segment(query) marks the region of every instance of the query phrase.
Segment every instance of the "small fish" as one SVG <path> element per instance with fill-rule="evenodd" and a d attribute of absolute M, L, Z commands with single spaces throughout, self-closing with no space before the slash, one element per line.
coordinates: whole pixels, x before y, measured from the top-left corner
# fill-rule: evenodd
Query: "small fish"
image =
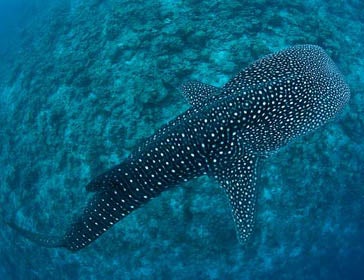
<path fill-rule="evenodd" d="M 13 223 L 7 223 L 22 235 L 34 242 L 47 247 L 63 247 L 73 251 L 80 250 L 92 242 L 126 216 L 162 192 L 181 183 L 203 175 L 216 179 L 225 191 L 230 202 L 239 241 L 244 244 L 253 233 L 256 208 L 257 192 L 256 181 L 257 177 L 256 170 L 261 159 L 266 158 L 296 138 L 316 129 L 334 118 L 348 101 L 350 96 L 349 89 L 342 76 L 330 58 L 320 47 L 312 45 L 298 45 L 261 58 L 239 73 L 221 88 L 216 87 L 193 81 L 184 83 L 180 89 L 192 107 L 161 128 L 132 153 L 126 160 L 93 180 L 86 186 L 87 190 L 94 193 L 86 208 L 70 226 L 65 235 L 58 237 L 43 236 L 24 229 Z"/>

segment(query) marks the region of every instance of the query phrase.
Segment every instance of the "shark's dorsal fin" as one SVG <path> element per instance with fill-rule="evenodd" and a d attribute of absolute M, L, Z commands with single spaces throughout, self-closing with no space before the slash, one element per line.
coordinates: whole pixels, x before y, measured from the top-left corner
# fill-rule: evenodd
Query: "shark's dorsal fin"
<path fill-rule="evenodd" d="M 189 103 L 193 106 L 198 106 L 198 107 L 205 103 L 210 99 L 218 95 L 221 91 L 219 88 L 206 84 L 196 81 L 188 81 L 184 83 L 179 87 L 179 88 L 182 93 Z"/>
<path fill-rule="evenodd" d="M 213 168 L 213 177 L 218 181 L 225 191 L 228 197 L 230 203 L 238 237 L 240 243 L 245 244 L 253 232 L 255 220 L 256 202 L 257 193 L 256 184 L 256 170 L 258 161 L 258 157 L 254 155 L 242 155 L 242 156 L 231 161 L 225 161 L 221 163 L 217 163 Z"/>

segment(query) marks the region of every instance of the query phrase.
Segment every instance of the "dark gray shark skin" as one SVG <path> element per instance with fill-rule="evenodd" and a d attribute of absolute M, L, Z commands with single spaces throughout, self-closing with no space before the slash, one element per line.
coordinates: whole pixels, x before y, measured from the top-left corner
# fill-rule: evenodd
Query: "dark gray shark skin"
<path fill-rule="evenodd" d="M 298 45 L 264 57 L 240 72 L 221 88 L 217 88 L 198 82 L 187 82 L 181 86 L 181 90 L 191 105 L 189 109 L 161 128 L 132 153 L 126 160 L 93 180 L 86 186 L 87 190 L 94 193 L 83 213 L 73 222 L 64 236 L 58 237 L 43 236 L 21 228 L 12 222 L 9 225 L 32 241 L 47 247 L 63 247 L 73 251 L 80 250 L 92 242 L 126 216 L 162 192 L 181 183 L 203 175 L 215 178 L 225 190 L 231 205 L 239 241 L 244 244 L 253 233 L 257 191 L 256 182 L 257 177 L 256 168 L 262 158 L 266 158 L 297 137 L 312 131 L 333 119 L 342 109 L 349 99 L 349 89 L 333 62 L 320 47 L 312 45 Z"/>

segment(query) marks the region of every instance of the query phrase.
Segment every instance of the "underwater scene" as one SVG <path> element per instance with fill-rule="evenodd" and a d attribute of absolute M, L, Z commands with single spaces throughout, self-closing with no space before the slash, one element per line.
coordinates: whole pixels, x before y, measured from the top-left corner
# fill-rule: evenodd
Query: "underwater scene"
<path fill-rule="evenodd" d="M 364 279 L 364 2 L 360 0 L 332 1 L 264 0 L 244 1 L 148 0 L 144 1 L 110 0 L 0 0 L 0 279 L 238 279 L 284 279 L 341 280 Z"/>

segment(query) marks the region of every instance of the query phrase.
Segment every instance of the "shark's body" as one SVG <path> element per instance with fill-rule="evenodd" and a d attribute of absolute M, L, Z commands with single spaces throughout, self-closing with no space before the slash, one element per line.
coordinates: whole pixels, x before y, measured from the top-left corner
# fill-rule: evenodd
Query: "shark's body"
<path fill-rule="evenodd" d="M 239 240 L 244 244 L 253 231 L 256 199 L 256 167 L 260 158 L 265 158 L 295 138 L 317 128 L 333 118 L 340 111 L 349 98 L 349 89 L 332 61 L 320 47 L 309 45 L 302 45 L 293 47 L 260 59 L 239 73 L 220 89 L 197 82 L 189 82 L 180 87 L 190 103 L 192 107 L 163 127 L 127 158 L 124 162 L 96 178 L 87 186 L 88 190 L 96 193 L 80 216 L 70 227 L 66 234 L 59 238 L 43 237 L 12 224 L 11 226 L 33 241 L 48 247 L 64 247 L 75 252 L 93 241 L 124 217 L 163 191 L 180 183 L 205 174 L 216 179 L 226 191 L 230 202 Z"/>

